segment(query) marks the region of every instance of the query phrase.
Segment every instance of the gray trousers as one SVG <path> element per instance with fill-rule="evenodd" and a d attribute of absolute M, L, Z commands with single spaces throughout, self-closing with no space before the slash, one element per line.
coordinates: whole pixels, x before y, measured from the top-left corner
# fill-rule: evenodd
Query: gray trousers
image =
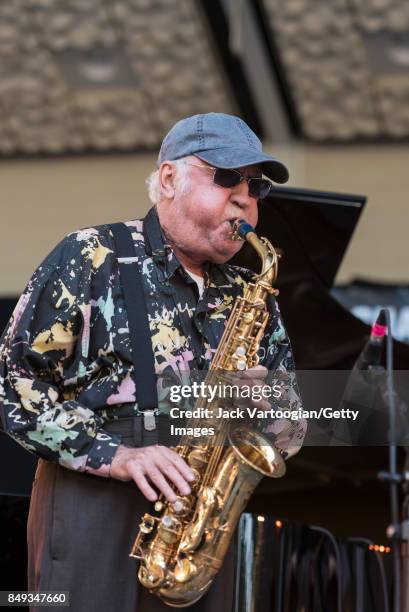
<path fill-rule="evenodd" d="M 134 483 L 125 483 L 68 470 L 54 463 L 40 460 L 33 485 L 28 522 L 28 589 L 35 591 L 69 591 L 70 605 L 68 609 L 74 612 L 168 612 L 170 608 L 140 585 L 137 579 L 137 562 L 128 556 L 137 532 L 142 513 L 152 510 L 152 504 L 145 499 Z M 195 612 L 232 611 L 234 567 L 232 546 L 222 568 L 208 592 L 200 601 L 184 610 Z M 133 446 L 135 442 L 134 432 L 127 421 L 110 423 L 109 431 L 120 434 L 125 445 Z M 49 612 L 50 608 L 35 606 L 30 608 L 30 612 Z"/>

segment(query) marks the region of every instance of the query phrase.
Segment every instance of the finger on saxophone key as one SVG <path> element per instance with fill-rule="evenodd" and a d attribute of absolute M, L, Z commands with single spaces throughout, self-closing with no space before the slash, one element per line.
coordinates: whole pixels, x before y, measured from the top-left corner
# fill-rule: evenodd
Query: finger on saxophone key
<path fill-rule="evenodd" d="M 165 453 L 169 460 L 174 466 L 182 475 L 187 481 L 192 482 L 195 480 L 195 476 L 192 470 L 187 463 L 177 452 L 172 449 L 163 446 Z"/>
<path fill-rule="evenodd" d="M 164 476 L 166 476 L 166 479 L 175 485 L 179 490 L 182 495 L 189 495 L 191 491 L 190 487 L 181 473 L 175 468 L 173 464 L 169 463 L 165 460 L 160 463 L 159 468 Z"/>
<path fill-rule="evenodd" d="M 168 478 L 175 485 L 183 495 L 190 494 L 188 480 L 193 475 L 186 462 L 173 451 L 164 446 L 154 445 L 141 448 L 130 448 L 120 444 L 111 463 L 110 477 L 118 480 L 127 481 L 133 480 L 145 497 L 151 501 L 156 501 L 157 495 L 150 483 L 156 486 L 165 496 L 169 501 L 174 502 L 177 496 L 168 482 Z"/>

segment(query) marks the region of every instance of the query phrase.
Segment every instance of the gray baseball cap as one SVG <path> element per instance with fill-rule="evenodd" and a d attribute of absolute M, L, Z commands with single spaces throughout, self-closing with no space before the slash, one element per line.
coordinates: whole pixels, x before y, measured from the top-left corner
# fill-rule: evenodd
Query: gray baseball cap
<path fill-rule="evenodd" d="M 181 120 L 175 124 L 165 137 L 162 143 L 157 162 L 158 167 L 164 160 L 172 161 L 186 156 L 193 155 L 213 166 L 226 169 L 233 169 L 256 164 L 262 164 L 263 173 L 277 183 L 285 183 L 289 177 L 288 170 L 285 165 L 273 157 L 263 153 L 261 142 L 257 136 L 241 118 L 223 113 L 209 113 L 195 115 Z"/>

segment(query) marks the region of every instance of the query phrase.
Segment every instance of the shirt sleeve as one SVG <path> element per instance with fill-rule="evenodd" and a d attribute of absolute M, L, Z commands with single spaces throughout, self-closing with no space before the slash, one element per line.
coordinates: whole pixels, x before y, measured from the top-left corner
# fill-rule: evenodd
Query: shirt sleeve
<path fill-rule="evenodd" d="M 268 424 L 265 431 L 275 436 L 274 444 L 281 452 L 286 459 L 294 455 L 301 449 L 307 428 L 307 420 L 301 416 L 303 412 L 302 401 L 298 386 L 292 348 L 289 338 L 283 323 L 277 301 L 272 298 L 270 310 L 270 323 L 267 330 L 267 338 L 266 356 L 263 364 L 269 369 L 268 380 L 271 387 L 277 385 L 280 389 L 279 398 L 270 400 L 273 408 L 286 416 L 280 416 Z"/>
<path fill-rule="evenodd" d="M 85 367 L 82 357 L 82 349 L 89 340 L 89 318 L 92 278 L 95 269 L 103 264 L 110 249 L 101 244 L 96 230 L 89 230 L 85 236 L 71 235 L 65 238 L 50 254 L 33 275 L 19 301 L 0 341 L 0 415 L 4 430 L 28 450 L 49 461 L 56 461 L 70 469 L 108 476 L 111 462 L 121 439 L 104 431 L 102 417 L 76 400 L 76 386 Z"/>

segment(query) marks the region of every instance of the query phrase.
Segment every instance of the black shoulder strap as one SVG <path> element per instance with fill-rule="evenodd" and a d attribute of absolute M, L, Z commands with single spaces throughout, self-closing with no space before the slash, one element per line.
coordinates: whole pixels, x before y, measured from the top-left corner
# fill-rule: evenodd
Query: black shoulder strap
<path fill-rule="evenodd" d="M 130 229 L 123 223 L 116 223 L 109 226 L 113 232 L 119 265 L 121 286 L 123 291 L 129 327 L 131 345 L 134 367 L 134 379 L 136 391 L 136 398 L 139 410 L 154 410 L 158 407 L 157 386 L 153 352 L 144 292 L 139 265 L 136 260 L 136 254 Z"/>

